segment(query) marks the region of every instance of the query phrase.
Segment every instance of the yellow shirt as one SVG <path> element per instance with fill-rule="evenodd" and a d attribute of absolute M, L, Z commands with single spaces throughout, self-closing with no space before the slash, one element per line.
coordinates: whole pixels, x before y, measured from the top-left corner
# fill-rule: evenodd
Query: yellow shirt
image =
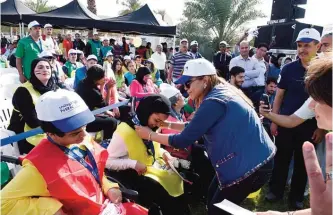
<path fill-rule="evenodd" d="M 46 215 L 53 215 L 62 207 L 62 203 L 57 200 L 51 196 L 47 188 L 47 185 L 43 177 L 36 168 L 30 161 L 25 159 L 23 162 L 23 167 L 10 183 L 5 186 L 1 192 L 1 215 L 37 215 L 41 214 Z M 108 181 L 104 175 L 102 182 L 102 186 L 104 194 L 107 195 L 108 189 L 118 187 L 118 184 Z"/>

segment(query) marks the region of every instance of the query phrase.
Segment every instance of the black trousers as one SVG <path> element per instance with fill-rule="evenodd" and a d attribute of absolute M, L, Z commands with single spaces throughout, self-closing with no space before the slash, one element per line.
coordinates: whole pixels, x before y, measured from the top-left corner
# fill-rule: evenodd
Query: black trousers
<path fill-rule="evenodd" d="M 116 130 L 118 122 L 117 121 L 115 118 L 104 116 L 95 116 L 95 121 L 92 122 L 88 124 L 86 128 L 87 132 L 96 132 L 103 131 L 103 139 L 111 139 L 115 130 Z"/>
<path fill-rule="evenodd" d="M 161 208 L 163 215 L 182 215 L 186 214 L 187 204 L 184 195 L 178 197 L 174 197 L 170 196 L 164 188 L 159 183 L 152 179 L 148 177 L 143 176 L 139 176 L 136 171 L 132 169 L 117 171 L 107 171 L 107 174 L 113 177 L 122 183 L 128 188 L 138 191 L 139 195 L 139 203 L 143 205 L 149 209 L 153 204 L 157 204 Z"/>
<path fill-rule="evenodd" d="M 298 126 L 294 128 L 286 128 L 278 127 L 278 135 L 276 138 L 276 143 L 277 151 L 276 155 L 274 159 L 274 166 L 270 183 L 270 191 L 274 194 L 279 198 L 283 197 L 289 169 L 290 161 L 294 155 L 294 168 L 291 185 L 291 189 L 289 195 L 289 201 L 293 202 L 297 201 L 302 202 L 304 197 L 304 193 L 307 181 L 307 176 L 304 161 L 302 150 L 302 146 L 305 141 L 310 141 L 314 131 L 317 127 L 316 122 L 313 118 L 313 120 L 309 120 Z"/>
<path fill-rule="evenodd" d="M 166 73 L 164 70 L 159 70 L 160 72 L 160 76 L 161 80 L 165 83 L 167 78 Z"/>
<path fill-rule="evenodd" d="M 208 215 L 228 215 L 230 214 L 220 209 L 213 205 L 222 201 L 226 199 L 236 204 L 239 204 L 250 194 L 257 191 L 269 180 L 273 166 L 273 162 L 269 161 L 268 163 L 263 166 L 254 173 L 239 183 L 223 189 L 220 191 L 217 176 L 215 176 L 209 188 L 208 193 Z"/>

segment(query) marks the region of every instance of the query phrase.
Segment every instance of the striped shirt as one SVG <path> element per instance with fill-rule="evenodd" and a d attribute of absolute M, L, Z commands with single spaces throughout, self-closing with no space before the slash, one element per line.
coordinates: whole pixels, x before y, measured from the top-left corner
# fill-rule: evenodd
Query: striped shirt
<path fill-rule="evenodd" d="M 171 65 L 173 66 L 173 70 L 172 77 L 178 79 L 182 74 L 182 72 L 184 68 L 185 63 L 189 60 L 193 59 L 190 53 L 184 53 L 178 52 L 174 54 L 171 59 Z"/>

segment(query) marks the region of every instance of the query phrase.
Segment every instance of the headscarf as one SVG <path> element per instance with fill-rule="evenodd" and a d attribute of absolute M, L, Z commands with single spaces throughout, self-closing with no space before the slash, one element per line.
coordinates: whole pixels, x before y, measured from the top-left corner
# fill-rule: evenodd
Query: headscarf
<path fill-rule="evenodd" d="M 41 58 L 36 58 L 38 59 L 34 59 L 31 64 L 31 77 L 29 81 L 33 86 L 33 88 L 41 94 L 41 95 L 49 91 L 57 89 L 58 87 L 54 81 L 53 77 L 52 79 L 52 74 L 51 75 L 49 80 L 46 86 L 37 78 L 34 72 L 35 69 L 38 63 L 42 61 L 48 62 L 50 64 L 49 61 L 47 59 Z M 50 67 L 51 68 L 53 68 L 51 66 L 51 64 Z M 51 69 L 51 73 L 52 71 L 52 69 Z"/>
<path fill-rule="evenodd" d="M 160 113 L 168 115 L 172 114 L 171 113 L 171 104 L 170 102 L 165 96 L 161 95 L 150 95 L 140 100 L 139 104 L 136 110 L 136 113 L 141 125 L 144 126 L 148 126 L 148 120 L 150 116 L 154 113 Z"/>
<path fill-rule="evenodd" d="M 141 85 L 145 85 L 147 83 L 144 80 L 144 76 L 152 73 L 151 72 L 147 67 L 140 67 L 137 72 L 136 74 L 136 78 L 135 78 Z"/>

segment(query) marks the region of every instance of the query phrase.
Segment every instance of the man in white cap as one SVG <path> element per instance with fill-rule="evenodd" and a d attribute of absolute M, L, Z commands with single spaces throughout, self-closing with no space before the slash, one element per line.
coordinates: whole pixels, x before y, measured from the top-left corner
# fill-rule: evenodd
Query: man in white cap
<path fill-rule="evenodd" d="M 108 52 L 112 52 L 113 47 L 111 45 L 110 47 L 109 39 L 105 37 L 103 40 L 103 45 L 100 50 L 100 54 L 103 62 L 104 59 L 105 61 L 106 55 Z"/>
<path fill-rule="evenodd" d="M 19 73 L 19 76 L 21 83 L 24 83 L 25 81 L 30 79 L 31 75 L 31 64 L 34 59 L 38 58 L 38 54 L 40 54 L 45 48 L 44 41 L 40 38 L 41 36 L 41 26 L 37 21 L 33 21 L 28 24 L 29 34 L 29 36 L 19 40 L 15 55 L 16 55 L 16 66 Z"/>
<path fill-rule="evenodd" d="M 195 59 L 202 58 L 202 56 L 198 51 L 198 47 L 199 49 L 198 44 L 198 42 L 196 41 L 192 41 L 190 44 L 190 54 L 194 60 Z"/>
<path fill-rule="evenodd" d="M 64 65 L 63 66 L 63 70 L 67 76 L 67 77 L 72 78 L 73 71 L 85 66 L 83 64 L 77 61 L 77 57 L 80 51 L 79 50 L 71 49 L 68 52 L 68 59 Z"/>
<path fill-rule="evenodd" d="M 229 73 L 229 65 L 232 58 L 230 54 L 226 52 L 227 46 L 228 46 L 227 42 L 223 41 L 222 40 L 219 44 L 219 47 L 220 51 L 219 51 L 215 54 L 213 59 L 213 63 L 218 72 L 219 75 L 227 80 L 230 78 Z"/>
<path fill-rule="evenodd" d="M 89 55 L 86 60 L 87 60 L 86 66 L 80 68 L 76 70 L 75 74 L 74 87 L 75 89 L 78 86 L 79 82 L 85 78 L 86 78 L 86 73 L 89 68 L 98 63 L 98 60 L 96 56 L 94 55 Z"/>
<path fill-rule="evenodd" d="M 155 62 L 155 66 L 160 72 L 160 76 L 163 82 L 167 81 L 166 80 L 165 67 L 166 59 L 166 55 L 163 51 L 162 53 L 162 47 L 159 43 L 156 47 L 156 51 L 152 54 L 151 59 Z"/>
<path fill-rule="evenodd" d="M 99 63 L 103 62 L 102 61 L 102 57 L 100 52 L 102 45 L 102 44 L 99 38 L 98 33 L 95 29 L 93 32 L 93 38 L 87 42 L 85 50 L 85 55 L 87 56 L 91 55 L 95 55 L 97 58 Z"/>
<path fill-rule="evenodd" d="M 42 37 L 44 41 L 45 45 L 45 49 L 48 50 L 53 50 L 58 51 L 59 49 L 57 42 L 52 38 L 52 36 L 53 26 L 50 24 L 45 24 L 44 27 L 44 35 L 42 35 Z"/>
<path fill-rule="evenodd" d="M 317 127 L 315 119 L 305 121 L 302 125 L 295 128 L 287 128 L 279 127 L 274 123 L 271 124 L 271 134 L 276 136 L 277 153 L 275 156 L 273 173 L 270 184 L 270 191 L 266 196 L 267 201 L 275 201 L 280 200 L 283 196 L 288 174 L 290 160 L 294 157 L 294 169 L 289 196 L 289 205 L 291 209 L 299 209 L 303 207 L 304 190 L 305 190 L 307 179 L 302 152 L 302 146 L 304 142 L 309 141 L 313 142 L 312 138 L 318 136 L 321 132 Z M 320 34 L 315 28 L 307 28 L 300 31 L 296 41 L 297 45 L 297 50 L 299 59 L 284 66 L 281 72 L 272 112 L 277 114 L 290 115 L 300 108 L 309 96 L 304 88 L 304 78 L 306 74 L 306 69 L 310 62 L 315 56 L 320 47 Z"/>
<path fill-rule="evenodd" d="M 80 96 L 74 92 L 60 89 L 56 91 L 50 91 L 42 95 L 38 100 L 35 106 L 37 117 L 41 124 L 41 127 L 47 135 L 47 139 L 43 139 L 23 160 L 23 168 L 17 176 L 2 190 L 1 195 L 2 202 L 1 209 L 2 213 L 7 214 L 54 214 L 58 215 L 69 214 L 100 214 L 106 205 L 107 199 L 113 203 L 121 203 L 122 195 L 118 185 L 107 180 L 104 173 L 104 169 L 108 156 L 108 152 L 93 140 L 86 132 L 86 125 L 94 121 L 94 116 Z"/>
<path fill-rule="evenodd" d="M 191 55 L 189 54 L 188 49 L 188 40 L 186 39 L 182 39 L 180 42 L 180 47 L 179 52 L 176 53 L 172 56 L 168 73 L 168 82 L 175 82 L 182 74 L 182 72 L 184 68 L 185 63 L 189 60 L 193 59 Z"/>

